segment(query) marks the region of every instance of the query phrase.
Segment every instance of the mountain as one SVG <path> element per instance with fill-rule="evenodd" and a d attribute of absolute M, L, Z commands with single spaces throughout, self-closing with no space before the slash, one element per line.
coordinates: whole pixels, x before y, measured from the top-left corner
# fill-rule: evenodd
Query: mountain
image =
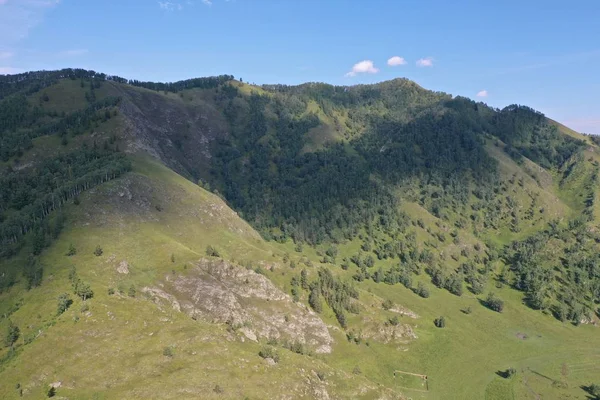
<path fill-rule="evenodd" d="M 335 86 L 319 83 L 254 86 L 228 75 L 168 83 L 139 82 L 85 70 L 69 69 L 0 76 L 0 328 L 6 340 L 0 354 L 0 392 L 3 398 L 38 398 L 55 393 L 64 398 L 441 398 L 488 399 L 581 397 L 593 392 L 599 371 L 600 242 L 597 197 L 599 160 L 597 138 L 581 135 L 526 106 L 514 105 L 498 110 L 470 99 L 429 91 L 408 80 L 398 79 L 373 85 Z"/>

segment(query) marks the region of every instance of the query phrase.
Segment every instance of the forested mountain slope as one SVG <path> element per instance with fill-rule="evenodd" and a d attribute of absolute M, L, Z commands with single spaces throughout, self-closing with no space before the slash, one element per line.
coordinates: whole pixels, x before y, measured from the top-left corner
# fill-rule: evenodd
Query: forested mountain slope
<path fill-rule="evenodd" d="M 38 398 L 54 384 L 59 395 L 71 398 L 193 398 L 198 395 L 231 398 L 302 398 L 512 398 L 582 396 L 597 374 L 600 283 L 597 189 L 600 160 L 594 138 L 581 135 L 522 105 L 498 110 L 468 99 L 429 91 L 404 78 L 378 84 L 337 87 L 318 83 L 252 86 L 226 75 L 167 84 L 133 81 L 81 69 L 0 76 L 0 313 L 0 328 L 7 334 L 0 367 L 2 396 Z M 394 371 L 412 372 L 429 376 L 424 379 Z M 99 374 L 111 365 L 112 374 Z"/>

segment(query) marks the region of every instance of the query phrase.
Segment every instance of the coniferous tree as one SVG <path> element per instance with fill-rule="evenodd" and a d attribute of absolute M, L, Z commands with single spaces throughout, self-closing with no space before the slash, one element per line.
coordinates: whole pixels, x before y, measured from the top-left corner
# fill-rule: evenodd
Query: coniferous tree
<path fill-rule="evenodd" d="M 18 326 L 16 325 L 11 321 L 9 321 L 9 324 L 6 331 L 5 338 L 4 342 L 7 347 L 13 347 L 13 346 L 17 341 L 20 335 L 20 330 Z"/>

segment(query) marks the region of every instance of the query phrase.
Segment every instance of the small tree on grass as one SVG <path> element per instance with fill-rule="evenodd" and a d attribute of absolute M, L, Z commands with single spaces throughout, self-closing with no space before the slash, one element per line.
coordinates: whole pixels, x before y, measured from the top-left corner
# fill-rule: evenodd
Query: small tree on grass
<path fill-rule="evenodd" d="M 428 298 L 430 295 L 429 289 L 421 282 L 419 282 L 417 286 L 414 290 L 414 292 L 418 295 L 423 298 Z"/>
<path fill-rule="evenodd" d="M 88 299 L 93 297 L 93 291 L 90 286 L 90 285 L 80 280 L 79 280 L 75 283 L 74 288 L 74 293 L 84 301 Z"/>
<path fill-rule="evenodd" d="M 485 301 L 486 306 L 492 310 L 498 312 L 502 312 L 504 307 L 504 303 L 502 300 L 495 296 L 494 292 L 490 292 L 487 297 Z"/>
<path fill-rule="evenodd" d="M 386 299 L 386 300 L 382 302 L 382 308 L 385 310 L 391 310 L 389 309 L 393 308 L 394 304 L 390 299 Z"/>
<path fill-rule="evenodd" d="M 173 357 L 174 355 L 174 353 L 172 347 L 168 346 L 165 346 L 163 350 L 163 356 L 169 357 Z"/>
<path fill-rule="evenodd" d="M 311 290 L 308 301 L 309 301 L 309 305 L 312 307 L 315 312 L 320 313 L 322 312 L 322 305 L 319 293 L 317 288 L 313 287 Z"/>
<path fill-rule="evenodd" d="M 271 359 L 276 363 L 278 363 L 280 358 L 278 353 L 273 347 L 269 346 L 263 346 L 259 352 L 259 356 L 264 359 Z"/>
<path fill-rule="evenodd" d="M 600 385 L 598 384 L 593 384 L 588 387 L 588 391 L 591 395 L 597 397 L 595 398 L 600 399 Z"/>
<path fill-rule="evenodd" d="M 332 245 L 326 251 L 326 255 L 330 257 L 333 261 L 334 263 L 338 253 L 338 248 Z"/>
<path fill-rule="evenodd" d="M 307 290 L 309 287 L 308 282 L 308 278 L 306 269 L 302 269 L 300 277 L 300 285 L 302 289 Z"/>
<path fill-rule="evenodd" d="M 57 315 L 60 315 L 66 311 L 70 306 L 73 302 L 69 295 L 65 293 L 59 296 L 58 299 L 57 311 Z"/>
<path fill-rule="evenodd" d="M 66 254 L 68 256 L 73 256 L 77 253 L 76 249 L 72 243 L 69 246 L 69 248 Z"/>
<path fill-rule="evenodd" d="M 214 247 L 210 245 L 206 247 L 206 255 L 212 257 L 220 257 L 220 254 L 218 250 Z"/>
<path fill-rule="evenodd" d="M 20 335 L 20 331 L 19 327 L 15 325 L 12 321 L 9 321 L 9 325 L 7 329 L 4 342 L 7 347 L 13 347 Z"/>
<path fill-rule="evenodd" d="M 213 389 L 214 392 L 218 394 L 220 394 L 224 393 L 224 389 L 219 385 L 217 383 Z"/>
<path fill-rule="evenodd" d="M 101 256 L 103 254 L 103 250 L 101 246 L 99 245 L 97 245 L 96 249 L 94 251 L 94 255 L 99 256 Z"/>
<path fill-rule="evenodd" d="M 512 378 L 517 375 L 517 370 L 515 368 L 511 367 L 512 368 L 507 369 L 505 374 L 508 379 Z"/>
<path fill-rule="evenodd" d="M 445 317 L 441 316 L 440 317 L 435 319 L 434 321 L 434 325 L 439 328 L 443 328 L 446 326 Z"/>
<path fill-rule="evenodd" d="M 50 387 L 47 392 L 47 397 L 50 398 L 55 397 L 56 393 L 56 390 L 54 386 L 50 386 Z"/>

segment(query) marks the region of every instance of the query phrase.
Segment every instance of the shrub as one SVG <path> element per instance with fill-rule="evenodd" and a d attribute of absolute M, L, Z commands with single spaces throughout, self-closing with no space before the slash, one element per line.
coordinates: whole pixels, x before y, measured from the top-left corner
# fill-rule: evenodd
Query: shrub
<path fill-rule="evenodd" d="M 214 247 L 209 245 L 206 249 L 206 255 L 212 257 L 221 257 L 221 256 L 218 250 Z"/>
<path fill-rule="evenodd" d="M 87 303 L 83 303 L 81 306 L 80 311 L 83 313 L 87 312 L 88 310 L 89 312 L 89 305 Z"/>
<path fill-rule="evenodd" d="M 441 316 L 440 317 L 435 319 L 434 321 L 434 325 L 439 328 L 444 328 L 446 325 L 445 321 L 445 317 Z"/>
<path fill-rule="evenodd" d="M 136 290 L 134 286 L 132 284 L 128 290 L 128 296 L 131 297 L 135 297 L 136 295 Z"/>
<path fill-rule="evenodd" d="M 502 312 L 504 307 L 504 303 L 502 300 L 495 296 L 493 292 L 490 292 L 487 297 L 485 301 L 485 305 L 492 310 L 498 312 Z"/>
<path fill-rule="evenodd" d="M 70 306 L 73 302 L 69 295 L 65 293 L 59 296 L 58 299 L 57 311 L 57 315 L 60 315 L 66 311 Z"/>
<path fill-rule="evenodd" d="M 593 384 L 588 387 L 588 392 L 592 395 L 599 399 L 600 399 L 600 385 L 596 384 Z"/>
<path fill-rule="evenodd" d="M 214 392 L 218 394 L 220 394 L 224 393 L 224 389 L 219 385 L 217 383 L 213 389 Z"/>
<path fill-rule="evenodd" d="M 306 350 L 304 346 L 301 342 L 297 341 L 295 341 L 290 344 L 289 345 L 289 350 L 297 354 L 305 354 L 306 352 Z"/>
<path fill-rule="evenodd" d="M 112 288 L 108 288 L 108 295 L 114 295 L 115 291 L 115 289 L 111 287 Z"/>
<path fill-rule="evenodd" d="M 50 387 L 46 393 L 48 398 L 54 397 L 56 394 L 56 390 L 54 386 L 50 386 Z"/>
<path fill-rule="evenodd" d="M 322 305 L 319 293 L 317 289 L 313 288 L 310 293 L 308 301 L 310 306 L 317 313 L 321 313 L 322 311 Z"/>
<path fill-rule="evenodd" d="M 90 286 L 90 285 L 82 281 L 78 278 L 77 279 L 73 284 L 74 292 L 77 296 L 83 298 L 81 299 L 85 301 L 85 300 L 93 297 L 93 291 Z"/>
<path fill-rule="evenodd" d="M 68 256 L 72 256 L 76 254 L 76 249 L 72 243 L 69 246 L 69 248 L 66 254 Z"/>
<path fill-rule="evenodd" d="M 271 359 L 276 363 L 278 363 L 280 358 L 278 353 L 273 347 L 269 346 L 264 346 L 259 352 L 259 356 L 264 359 Z"/>
<path fill-rule="evenodd" d="M 298 302 L 300 300 L 297 287 L 292 287 L 291 291 L 292 297 L 294 302 Z"/>
<path fill-rule="evenodd" d="M 410 273 L 411 272 L 407 270 L 403 270 L 400 274 L 399 278 L 399 282 L 404 286 L 407 288 L 410 288 L 412 284 L 412 279 Z"/>
<path fill-rule="evenodd" d="M 168 346 L 165 346 L 163 350 L 163 356 L 169 357 L 173 357 L 174 355 L 174 353 L 172 347 Z"/>
<path fill-rule="evenodd" d="M 398 316 L 396 316 L 389 318 L 388 321 L 390 325 L 395 326 L 399 325 L 400 321 Z"/>
<path fill-rule="evenodd" d="M 302 269 L 300 277 L 300 284 L 302 289 L 306 290 L 309 288 L 308 281 L 307 273 L 306 269 Z"/>
<path fill-rule="evenodd" d="M 15 325 L 12 321 L 9 321 L 9 325 L 5 336 L 5 345 L 8 347 L 12 347 L 16 342 L 18 339 L 20 335 L 20 331 L 19 327 Z"/>
<path fill-rule="evenodd" d="M 96 249 L 94 251 L 94 255 L 99 256 L 101 256 L 103 254 L 103 250 L 100 245 L 97 245 Z"/>
<path fill-rule="evenodd" d="M 444 287 L 450 292 L 455 295 L 458 296 L 462 296 L 463 291 L 462 278 L 459 274 L 453 273 L 446 279 Z"/>
<path fill-rule="evenodd" d="M 390 299 L 386 299 L 383 303 L 382 301 L 382 308 L 385 310 L 391 310 L 389 309 L 393 308 L 394 304 Z"/>
<path fill-rule="evenodd" d="M 476 278 L 472 280 L 471 285 L 471 292 L 476 295 L 479 294 L 483 293 L 485 286 L 485 282 L 480 278 Z"/>
<path fill-rule="evenodd" d="M 362 372 L 359 366 L 358 365 L 353 368 L 353 372 L 355 375 L 359 375 L 363 373 Z"/>
<path fill-rule="evenodd" d="M 430 295 L 429 289 L 422 283 L 420 281 L 417 286 L 414 290 L 414 292 L 418 295 L 423 298 L 428 298 Z"/>

